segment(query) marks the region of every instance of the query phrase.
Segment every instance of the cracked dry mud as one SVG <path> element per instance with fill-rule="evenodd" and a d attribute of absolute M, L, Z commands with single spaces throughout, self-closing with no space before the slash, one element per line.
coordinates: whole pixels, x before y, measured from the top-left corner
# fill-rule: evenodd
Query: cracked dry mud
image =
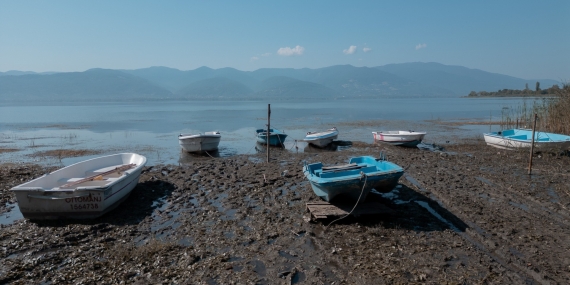
<path fill-rule="evenodd" d="M 117 209 L 98 219 L 86 221 L 59 221 L 37 222 L 21 219 L 0 228 L 0 283 L 27 284 L 115 284 L 119 283 L 206 284 L 541 284 L 570 284 L 570 157 L 545 153 L 535 154 L 533 175 L 527 176 L 528 152 L 496 150 L 478 140 L 445 147 L 446 153 L 379 145 L 359 144 L 343 151 L 294 154 L 274 150 L 271 164 L 264 163 L 264 154 L 223 158 L 197 158 L 185 165 L 159 165 L 146 167 L 137 186 L 128 199 Z M 371 194 L 369 199 L 380 201 L 392 211 L 387 214 L 346 218 L 324 229 L 330 221 L 307 222 L 306 202 L 318 200 L 302 173 L 302 162 L 345 163 L 350 156 L 377 155 L 383 149 L 390 160 L 406 168 L 406 173 L 395 190 L 385 195 Z M 0 166 L 0 214 L 7 216 L 16 197 L 7 189 L 49 171 L 38 165 L 5 165 Z"/>

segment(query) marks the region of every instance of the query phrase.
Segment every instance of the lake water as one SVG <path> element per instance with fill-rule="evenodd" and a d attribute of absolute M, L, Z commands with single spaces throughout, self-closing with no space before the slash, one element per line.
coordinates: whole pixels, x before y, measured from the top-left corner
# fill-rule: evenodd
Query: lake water
<path fill-rule="evenodd" d="M 183 163 L 195 157 L 180 151 L 177 138 L 179 133 L 196 133 L 216 130 L 221 132 L 222 139 L 218 156 L 255 153 L 261 147 L 255 143 L 255 129 L 266 127 L 268 103 L 271 103 L 271 126 L 285 131 L 289 136 L 282 151 L 314 151 L 301 141 L 308 131 L 321 131 L 334 126 L 339 129 L 339 140 L 373 143 L 371 131 L 390 130 L 405 130 L 428 131 L 425 141 L 432 143 L 447 142 L 457 137 L 476 136 L 491 129 L 496 130 L 497 126 L 480 126 L 442 127 L 432 121 L 480 121 L 499 120 L 505 108 L 515 108 L 523 103 L 532 104 L 533 99 L 513 98 L 396 98 L 391 99 L 334 100 L 325 102 L 319 101 L 156 101 L 122 102 L 55 103 L 44 104 L 12 104 L 0 106 L 0 148 L 11 148 L 19 151 L 0 153 L 0 161 L 5 162 L 35 162 L 49 164 L 68 164 L 83 160 L 90 157 L 70 158 L 54 161 L 50 158 L 32 155 L 46 150 L 61 149 L 95 150 L 102 154 L 109 154 L 121 152 L 136 152 L 147 156 L 148 165 L 163 163 Z"/>

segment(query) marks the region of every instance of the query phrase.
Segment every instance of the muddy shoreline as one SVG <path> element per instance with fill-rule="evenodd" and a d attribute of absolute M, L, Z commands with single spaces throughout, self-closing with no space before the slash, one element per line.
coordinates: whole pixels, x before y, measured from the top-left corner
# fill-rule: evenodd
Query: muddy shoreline
<path fill-rule="evenodd" d="M 553 284 L 570 284 L 570 156 L 545 153 L 535 153 L 533 175 L 527 176 L 528 152 L 499 150 L 486 146 L 482 140 L 470 140 L 431 151 L 372 144 L 358 143 L 340 152 L 292 153 L 273 151 L 272 163 L 266 164 L 264 153 L 220 158 L 197 157 L 182 165 L 158 165 L 145 167 L 139 183 L 130 196 L 119 208 L 96 220 L 38 222 L 22 219 L 0 228 L 0 284 L 54 284 L 65 283 L 106 284 L 128 283 L 199 284 Z M 305 203 L 318 200 L 302 173 L 303 162 L 344 163 L 352 156 L 377 155 L 384 150 L 389 160 L 405 168 L 406 173 L 395 190 L 385 195 L 371 194 L 369 198 L 386 206 L 389 211 L 379 215 L 348 217 L 326 228 L 329 221 L 308 221 Z M 0 215 L 6 215 L 16 197 L 7 189 L 52 170 L 38 165 L 2 164 L 0 168 Z"/>

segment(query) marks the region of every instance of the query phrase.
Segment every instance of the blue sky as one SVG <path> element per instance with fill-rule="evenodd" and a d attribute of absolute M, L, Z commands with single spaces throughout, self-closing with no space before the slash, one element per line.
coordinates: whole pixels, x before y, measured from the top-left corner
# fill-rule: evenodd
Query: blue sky
<path fill-rule="evenodd" d="M 528 79 L 541 79 L 570 80 L 570 1 L 335 1 L 53 1 L 0 0 L 0 71 L 16 70 L 41 72 L 48 71 L 83 71 L 91 68 L 134 69 L 155 66 L 164 66 L 185 70 L 206 66 L 213 68 L 232 67 L 241 70 L 255 70 L 261 68 L 317 68 L 342 64 L 373 67 L 392 63 L 417 62 L 437 62 L 450 65 L 458 65 Z"/>

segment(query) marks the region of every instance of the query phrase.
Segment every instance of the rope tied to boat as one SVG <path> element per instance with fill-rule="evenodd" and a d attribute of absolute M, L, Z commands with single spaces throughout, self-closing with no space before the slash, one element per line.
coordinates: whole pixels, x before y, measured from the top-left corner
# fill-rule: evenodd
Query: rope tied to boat
<path fill-rule="evenodd" d="M 362 187 L 361 192 L 357 201 L 351 211 L 344 216 L 333 221 L 326 226 L 324 230 L 325 231 L 327 230 L 329 226 L 336 222 L 345 218 L 352 214 L 352 213 L 356 208 L 362 196 L 366 185 L 367 180 L 367 176 L 362 170 L 360 173 L 360 179 L 364 178 L 364 182 Z"/>

